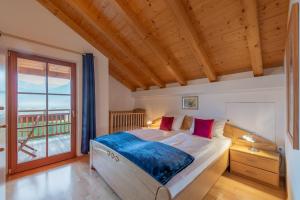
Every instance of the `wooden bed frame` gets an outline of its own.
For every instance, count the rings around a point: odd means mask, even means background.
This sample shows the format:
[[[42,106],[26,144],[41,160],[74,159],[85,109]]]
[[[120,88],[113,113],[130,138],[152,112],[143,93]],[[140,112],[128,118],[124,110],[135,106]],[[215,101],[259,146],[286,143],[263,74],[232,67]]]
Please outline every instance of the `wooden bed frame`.
[[[91,141],[90,162],[91,168],[94,168],[117,194],[122,200],[171,200],[171,196],[167,187],[161,184],[129,160],[118,153],[102,144],[95,141]],[[208,167],[190,184],[173,199],[180,200],[198,200],[204,197],[205,195],[223,173],[228,166],[228,160],[229,152],[227,149],[219,158]]]
[[[129,160],[118,153],[102,144],[95,141],[91,141],[90,162],[90,166],[98,172],[106,182],[117,194],[122,200],[144,200],[172,200],[171,196],[168,188],[161,184]],[[204,197],[209,190],[223,173],[227,168],[229,164],[228,160],[229,154],[229,150],[226,150],[219,158],[212,163],[191,183],[174,198],[172,199],[180,200],[198,200]]]
[[[102,144],[91,140],[90,145],[91,145],[90,158],[90,167],[96,170],[121,199],[126,200],[170,200],[172,199],[168,188],[161,184],[129,160],[118,153]],[[213,162],[195,179],[184,189],[173,198],[176,200],[198,200],[203,198],[224,172],[229,167],[229,149],[227,149],[221,156]],[[248,132],[244,130],[229,124],[226,124],[224,130],[224,135],[233,139],[233,143],[238,142],[238,137]],[[271,145],[265,145],[269,148],[275,148]]]

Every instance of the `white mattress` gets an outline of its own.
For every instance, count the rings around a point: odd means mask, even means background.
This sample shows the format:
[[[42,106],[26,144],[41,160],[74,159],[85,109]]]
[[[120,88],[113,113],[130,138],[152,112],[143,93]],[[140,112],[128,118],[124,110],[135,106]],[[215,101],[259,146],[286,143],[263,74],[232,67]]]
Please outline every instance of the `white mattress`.
[[[143,139],[147,140],[158,141],[169,145],[177,148],[193,156],[196,159],[189,166],[175,176],[165,185],[169,189],[172,199],[197,177],[200,175],[203,170],[207,168],[210,164],[216,160],[230,147],[231,143],[231,139],[224,137],[215,137],[212,139],[208,139],[197,136],[194,136],[190,134],[184,133],[181,131],[163,131],[156,129],[149,129],[145,130],[136,130],[129,132]]]

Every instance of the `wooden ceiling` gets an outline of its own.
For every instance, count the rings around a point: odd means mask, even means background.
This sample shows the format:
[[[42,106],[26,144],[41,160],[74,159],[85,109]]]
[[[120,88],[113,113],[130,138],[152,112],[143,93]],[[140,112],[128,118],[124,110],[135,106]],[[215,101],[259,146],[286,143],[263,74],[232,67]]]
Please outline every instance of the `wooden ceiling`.
[[[264,68],[282,66],[284,55],[289,0],[36,0],[79,34],[91,44],[110,59],[110,74],[132,90],[139,88],[147,89],[151,86],[165,87],[167,83],[177,82],[181,85],[186,85],[187,81],[207,77],[209,81],[218,81],[218,76],[228,74],[252,70],[255,76],[262,76]]]

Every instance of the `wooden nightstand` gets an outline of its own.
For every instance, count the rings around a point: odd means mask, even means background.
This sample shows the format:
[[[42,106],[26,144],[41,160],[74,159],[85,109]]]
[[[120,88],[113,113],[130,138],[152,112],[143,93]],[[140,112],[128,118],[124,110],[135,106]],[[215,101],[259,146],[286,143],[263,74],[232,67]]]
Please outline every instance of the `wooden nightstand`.
[[[230,149],[230,169],[231,173],[235,173],[252,178],[271,185],[279,187],[280,167],[280,163],[281,161],[280,154],[276,152],[260,150],[259,152],[253,152],[248,149],[250,147],[234,145]]]

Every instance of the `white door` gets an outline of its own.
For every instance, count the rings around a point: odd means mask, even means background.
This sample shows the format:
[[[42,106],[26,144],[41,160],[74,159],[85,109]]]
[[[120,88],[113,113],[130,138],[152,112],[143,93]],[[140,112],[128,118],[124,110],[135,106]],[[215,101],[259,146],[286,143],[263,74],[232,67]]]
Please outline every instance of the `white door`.
[[[4,55],[0,55],[0,199],[5,199],[5,185],[6,165],[6,108],[5,110],[6,104],[6,74],[5,57]]]

